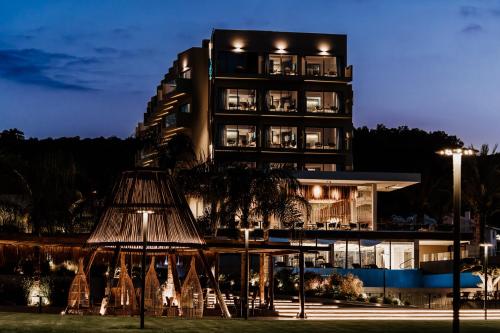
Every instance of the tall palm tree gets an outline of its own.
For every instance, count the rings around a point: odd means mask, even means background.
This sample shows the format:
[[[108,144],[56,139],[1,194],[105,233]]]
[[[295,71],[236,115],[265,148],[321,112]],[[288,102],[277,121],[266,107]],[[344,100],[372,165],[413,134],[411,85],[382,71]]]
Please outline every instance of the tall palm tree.
[[[273,216],[279,220],[281,224],[287,227],[291,226],[293,222],[304,216],[308,218],[310,214],[310,206],[306,199],[299,194],[299,182],[288,169],[266,169],[256,172],[253,189],[254,203],[253,215],[262,219],[264,231],[270,227],[270,217]]]
[[[227,220],[227,208],[225,204],[228,197],[226,180],[227,178],[223,170],[218,169],[211,160],[196,164],[188,169],[179,170],[176,174],[177,182],[181,189],[186,195],[199,199],[208,204],[208,208],[206,208],[203,216],[199,221],[205,232],[212,235],[216,235],[217,229],[222,225],[226,224]]]
[[[469,205],[479,220],[479,242],[482,243],[485,241],[485,228],[491,216],[500,211],[500,154],[497,154],[497,144],[491,150],[488,144],[483,144],[477,157],[465,165],[464,190],[466,204]]]

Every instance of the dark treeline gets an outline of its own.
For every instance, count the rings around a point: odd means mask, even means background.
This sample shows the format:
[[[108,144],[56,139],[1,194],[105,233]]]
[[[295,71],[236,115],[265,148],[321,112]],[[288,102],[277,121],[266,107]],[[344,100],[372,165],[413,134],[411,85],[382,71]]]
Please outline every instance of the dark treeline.
[[[106,138],[84,139],[79,138],[39,139],[25,139],[23,133],[17,130],[7,130],[0,133],[0,231],[24,231],[41,233],[89,231],[97,219],[105,199],[109,196],[116,178],[123,170],[133,168],[136,152],[140,144],[134,139]],[[422,179],[421,184],[389,193],[379,194],[379,217],[387,218],[394,214],[406,217],[415,215],[422,220],[427,215],[439,221],[451,211],[452,171],[451,159],[436,154],[437,150],[447,147],[463,145],[460,139],[440,131],[430,132],[405,127],[389,128],[379,125],[374,130],[364,127],[355,129],[353,147],[354,171],[401,172],[421,173]],[[464,210],[469,210],[484,224],[495,224],[495,215],[500,204],[499,175],[500,156],[493,147],[482,146],[477,157],[464,159],[463,170],[463,194]],[[170,155],[179,155],[174,146]]]
[[[355,130],[353,146],[354,166],[354,171],[402,172],[421,173],[421,183],[407,188],[389,193],[384,193],[379,196],[379,216],[383,219],[395,214],[405,217],[416,214],[418,219],[423,220],[425,214],[435,219],[440,223],[444,215],[450,214],[452,207],[452,163],[451,158],[438,155],[436,151],[450,147],[461,147],[464,143],[455,136],[451,136],[442,131],[428,132],[418,129],[411,129],[405,126],[394,128],[388,128],[379,124],[374,130],[363,127]],[[483,146],[475,147],[478,151],[477,157],[464,157],[462,169],[462,191],[463,211],[469,210],[483,225],[487,224],[500,226],[495,217],[500,206],[500,155],[496,151],[496,147]]]
[[[105,138],[81,139],[79,137],[51,139],[25,139],[23,133],[17,130],[7,130],[0,133],[0,209],[0,227],[6,231],[10,229],[29,231],[36,233],[55,232],[75,232],[87,229],[94,224],[105,199],[111,191],[116,178],[122,170],[133,168],[137,148],[136,139]]]

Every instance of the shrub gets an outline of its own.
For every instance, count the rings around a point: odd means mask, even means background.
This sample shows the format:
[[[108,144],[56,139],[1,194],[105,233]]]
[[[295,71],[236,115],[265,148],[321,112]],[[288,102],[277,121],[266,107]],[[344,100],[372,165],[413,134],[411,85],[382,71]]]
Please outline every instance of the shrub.
[[[361,302],[367,302],[368,298],[367,298],[366,294],[361,294],[357,297],[356,301]]]
[[[283,294],[285,294],[292,295],[296,293],[296,288],[295,286],[297,281],[297,277],[296,274],[293,274],[291,269],[280,269],[275,275],[275,285],[277,289],[277,291]]]
[[[306,293],[316,296],[322,296],[324,295],[327,283],[325,279],[321,277],[321,275],[316,273],[310,272],[306,272],[304,276],[305,288]]]
[[[33,277],[29,278],[25,278],[23,282],[27,304],[29,306],[34,306],[38,304],[41,299],[42,305],[50,305],[51,290],[50,281],[48,278],[43,278],[37,279]]]
[[[387,297],[383,297],[383,304],[392,304],[392,298],[385,296]]]
[[[341,281],[339,285],[339,288],[340,294],[344,295],[348,298],[352,299],[358,297],[362,292],[363,294],[363,282],[357,277],[350,273],[349,273],[341,279]]]
[[[381,298],[377,296],[372,296],[369,298],[369,302],[372,303],[380,303],[382,302],[382,298]]]

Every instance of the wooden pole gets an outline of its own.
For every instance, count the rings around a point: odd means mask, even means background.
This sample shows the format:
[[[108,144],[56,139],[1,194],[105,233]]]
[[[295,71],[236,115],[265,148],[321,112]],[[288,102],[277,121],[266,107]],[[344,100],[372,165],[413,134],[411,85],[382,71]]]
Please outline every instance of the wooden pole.
[[[269,310],[274,311],[274,259],[272,254],[270,254],[269,257],[269,264],[268,269],[269,283],[268,293],[269,303]]]
[[[146,263],[147,241],[148,219],[148,213],[143,211],[142,215],[143,219],[142,230],[142,235],[143,243],[142,254],[141,277],[141,294],[140,315],[140,328],[144,330],[145,302],[145,293]]]
[[[264,254],[260,254],[259,259],[259,291],[260,305],[262,306],[265,302],[265,290],[266,280],[265,267],[265,263],[267,256]]]
[[[242,292],[242,316],[247,320],[249,316],[249,305],[248,307],[249,299],[249,270],[250,272],[249,265],[249,229],[244,229],[245,241],[245,251],[242,257],[242,275],[243,273],[242,281],[243,285]]]
[[[202,249],[199,249],[198,252],[200,258],[205,270],[207,273],[210,281],[213,286],[219,303],[221,307],[221,309],[222,315],[226,318],[231,318],[231,315],[228,309],[223,296],[219,288],[218,282],[217,281],[211,271],[210,266],[206,258]]]
[[[219,253],[215,253],[214,258],[214,274],[216,281],[217,285],[219,282],[219,274],[220,276],[219,268],[220,270],[219,263]],[[218,304],[218,300],[216,296],[215,300],[215,304]],[[214,289],[215,291],[215,288]]]
[[[298,318],[304,319],[305,317],[305,288],[304,283],[305,285],[304,276],[305,271],[304,252],[300,250],[299,257],[299,295],[300,307],[300,311],[298,315]]]

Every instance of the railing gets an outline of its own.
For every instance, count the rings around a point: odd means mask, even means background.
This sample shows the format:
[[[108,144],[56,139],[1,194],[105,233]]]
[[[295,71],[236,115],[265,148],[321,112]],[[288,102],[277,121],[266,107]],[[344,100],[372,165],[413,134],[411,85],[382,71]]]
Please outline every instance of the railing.
[[[400,269],[404,269],[406,267],[404,267],[406,263],[411,262],[415,259],[413,258],[409,258],[411,259],[408,259],[402,262],[399,266]]]

